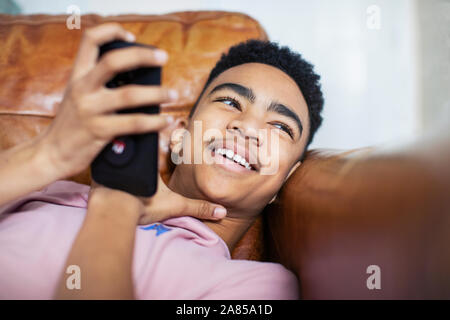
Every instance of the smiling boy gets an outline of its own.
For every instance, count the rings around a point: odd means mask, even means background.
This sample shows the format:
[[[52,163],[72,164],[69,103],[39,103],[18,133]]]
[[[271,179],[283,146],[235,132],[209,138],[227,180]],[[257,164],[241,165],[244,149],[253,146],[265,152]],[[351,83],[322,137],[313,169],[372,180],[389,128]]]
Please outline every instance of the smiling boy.
[[[0,244],[2,251],[0,258],[2,297],[142,299],[297,299],[299,295],[296,277],[281,265],[267,262],[232,260],[230,254],[238,241],[267,204],[274,200],[279,189],[300,164],[304,154],[322,120],[323,99],[318,76],[314,73],[312,65],[288,49],[269,42],[252,40],[233,47],[222,57],[213,70],[188,119],[177,119],[175,125],[178,129],[172,136],[170,145],[172,152],[187,153],[204,160],[199,163],[183,162],[177,165],[167,186],[160,179],[157,193],[151,198],[143,199],[124,192],[93,184],[91,188],[68,181],[57,181],[41,191],[18,199],[19,191],[10,190],[7,205],[0,208],[0,214],[11,213],[0,219]],[[62,109],[49,130],[37,140],[39,148],[17,148],[2,159],[17,159],[15,166],[17,173],[23,159],[32,158],[35,167],[51,158],[58,174],[48,169],[40,169],[41,181],[36,183],[30,191],[39,190],[41,185],[65,178],[84,168],[112,135],[117,134],[121,123],[120,133],[159,130],[168,124],[163,115],[151,115],[145,123],[134,116],[98,116],[94,119],[88,105],[100,101],[98,109],[160,103],[175,98],[161,88],[122,88],[121,102],[116,102],[118,90],[106,91],[99,86],[117,72],[131,66],[165,64],[164,56],[158,61],[155,53],[144,53],[142,48],[123,49],[104,58],[97,65],[93,62],[98,45],[116,38],[129,39],[130,35],[116,25],[95,27],[81,45],[74,72]],[[80,122],[97,124],[78,128],[78,134],[68,137],[73,147],[78,143],[84,147],[84,158],[72,159],[63,150],[65,141],[58,136],[79,124],[67,118],[74,106],[82,110]],[[67,275],[64,271],[71,265],[79,266],[81,273],[81,289],[71,290],[66,286]],[[89,149],[80,142],[83,137],[88,141],[91,133],[100,141]],[[278,168],[271,174],[262,174],[263,169],[276,159]],[[95,94],[84,94],[87,85],[97,86]],[[264,130],[277,137],[274,141],[263,135]],[[202,123],[202,132],[195,132],[195,123]],[[3,187],[8,173],[0,171]],[[198,143],[185,143],[187,135]],[[204,133],[209,130],[217,135],[205,137]]]
[[[203,199],[224,205],[227,209],[227,216],[219,222],[204,222],[225,240],[231,250],[262,210],[274,197],[288,177],[300,165],[303,154],[321,123],[320,113],[323,107],[323,100],[318,81],[319,77],[313,72],[311,65],[303,60],[300,56],[269,42],[251,40],[232,48],[222,58],[211,72],[210,76],[197,102],[191,111],[186,129],[195,140],[194,125],[195,121],[201,121],[204,132],[211,129],[218,130],[220,139],[215,139],[213,144],[215,149],[228,146],[228,149],[251,150],[270,150],[270,158],[278,163],[276,172],[264,175],[260,174],[264,167],[258,167],[258,163],[270,163],[265,159],[256,159],[255,170],[239,170],[239,166],[225,160],[222,165],[216,161],[210,166],[207,161],[195,165],[182,163],[176,167],[169,184],[171,189],[190,198]],[[195,151],[192,144],[191,154],[210,149],[210,139],[202,139],[203,148]],[[270,130],[278,136],[276,140],[270,139],[268,135],[260,134],[265,130]],[[181,139],[176,135],[172,139],[172,149]],[[267,156],[267,152],[259,152],[260,157]],[[218,156],[212,150],[212,157]],[[269,145],[277,141],[277,145]]]

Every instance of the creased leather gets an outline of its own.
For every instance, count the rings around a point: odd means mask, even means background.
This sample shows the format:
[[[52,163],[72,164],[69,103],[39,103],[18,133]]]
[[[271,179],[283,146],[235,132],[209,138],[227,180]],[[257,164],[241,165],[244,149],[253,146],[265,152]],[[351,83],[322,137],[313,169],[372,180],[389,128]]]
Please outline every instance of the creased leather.
[[[224,53],[233,45],[251,38],[267,40],[265,31],[256,20],[242,13],[215,11],[193,11],[191,12],[178,12],[161,15],[127,15],[103,17],[98,15],[82,15],[81,20],[81,30],[69,30],[66,26],[67,15],[25,15],[13,16],[0,14],[0,151],[9,148],[33,137],[46,129],[55,115],[67,84],[83,30],[89,27],[108,22],[116,22],[135,34],[138,42],[147,43],[166,50],[169,55],[169,60],[162,73],[162,86],[178,89],[179,101],[163,105],[162,113],[169,113],[177,117],[181,116],[186,117],[204,85],[211,69],[220,57]],[[261,236],[260,224],[256,223],[243,238],[233,252],[233,256],[243,258],[260,259],[262,255],[261,246],[252,246]],[[166,151],[160,147],[161,172],[165,182],[171,176],[169,158]],[[90,172],[87,170],[70,179],[80,183],[90,184]],[[164,132],[160,139],[168,141],[168,133]]]

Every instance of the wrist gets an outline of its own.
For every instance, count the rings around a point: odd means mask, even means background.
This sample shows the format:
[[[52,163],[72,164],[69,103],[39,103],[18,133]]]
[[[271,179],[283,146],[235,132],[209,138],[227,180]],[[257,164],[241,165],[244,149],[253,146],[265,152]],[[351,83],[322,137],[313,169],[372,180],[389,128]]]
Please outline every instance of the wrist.
[[[62,167],[54,158],[49,147],[48,143],[44,140],[42,136],[38,136],[35,141],[33,145],[33,157],[32,161],[34,168],[35,172],[39,173],[46,177],[52,181],[54,181],[62,179],[67,178],[62,169]]]
[[[143,205],[140,199],[128,193],[118,190],[111,189],[103,187],[96,187],[91,189],[89,196],[88,207],[88,214],[92,216],[103,217],[109,219],[115,219],[118,221],[129,221],[137,225],[138,222],[143,212]]]

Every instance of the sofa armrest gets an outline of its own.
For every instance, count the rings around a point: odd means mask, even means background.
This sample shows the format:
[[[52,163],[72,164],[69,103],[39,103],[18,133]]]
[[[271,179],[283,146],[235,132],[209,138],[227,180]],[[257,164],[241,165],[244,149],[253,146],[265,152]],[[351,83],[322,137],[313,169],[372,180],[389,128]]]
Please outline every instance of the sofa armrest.
[[[280,193],[278,201],[266,209],[266,244],[270,259],[282,263],[296,273],[299,279],[302,297],[308,299],[393,299],[450,298],[450,139],[446,137],[435,141],[425,140],[399,150],[383,150],[379,148],[369,148],[343,152],[320,150],[309,152],[302,166],[294,173]],[[373,264],[380,268],[380,289],[368,289],[367,282],[373,271],[367,274],[367,268]]]

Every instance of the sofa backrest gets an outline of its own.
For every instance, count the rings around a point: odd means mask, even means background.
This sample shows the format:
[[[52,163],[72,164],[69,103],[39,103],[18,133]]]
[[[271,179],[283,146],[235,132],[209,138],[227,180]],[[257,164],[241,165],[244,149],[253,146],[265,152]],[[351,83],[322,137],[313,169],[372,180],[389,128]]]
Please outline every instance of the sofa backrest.
[[[177,117],[187,115],[201,91],[211,70],[219,58],[233,45],[251,38],[264,40],[268,37],[260,24],[252,18],[240,13],[212,11],[197,11],[195,12],[179,12],[160,15],[126,15],[106,17],[95,15],[81,15],[81,29],[69,29],[66,25],[67,15],[36,15],[22,16],[0,15],[0,151],[12,147],[33,137],[41,132],[49,125],[56,114],[69,78],[82,33],[87,28],[107,22],[117,22],[136,35],[136,41],[156,46],[167,51],[170,59],[162,71],[162,86],[178,89],[179,97],[177,102],[164,105],[164,113],[169,113]],[[254,237],[245,236],[232,255],[238,258],[258,259],[259,255],[248,242],[255,243]],[[162,147],[159,152],[163,179],[167,181],[170,174],[169,155]],[[88,169],[70,180],[86,184],[90,184],[90,173]],[[167,130],[160,133],[160,139],[168,142],[171,133]],[[247,233],[256,235],[255,227]]]

